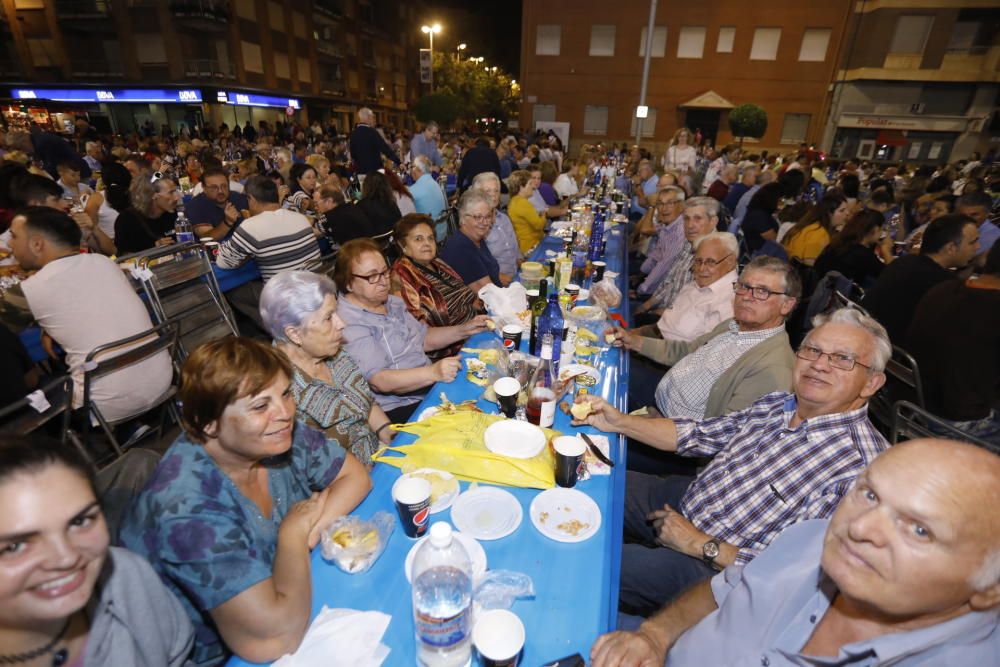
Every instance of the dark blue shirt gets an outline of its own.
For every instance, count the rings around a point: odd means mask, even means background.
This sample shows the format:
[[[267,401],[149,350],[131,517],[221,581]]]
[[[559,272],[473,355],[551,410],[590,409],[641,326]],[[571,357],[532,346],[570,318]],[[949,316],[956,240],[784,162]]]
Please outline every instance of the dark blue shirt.
[[[214,227],[223,222],[224,218],[224,208],[217,205],[217,203],[208,198],[204,192],[193,198],[185,207],[186,216],[193,225],[199,225],[210,224]],[[238,211],[248,210],[249,206],[246,195],[230,191],[229,200]]]
[[[477,245],[463,233],[459,231],[448,238],[440,257],[458,273],[466,284],[471,284],[487,276],[496,286],[502,286],[499,277],[499,265],[484,241]]]

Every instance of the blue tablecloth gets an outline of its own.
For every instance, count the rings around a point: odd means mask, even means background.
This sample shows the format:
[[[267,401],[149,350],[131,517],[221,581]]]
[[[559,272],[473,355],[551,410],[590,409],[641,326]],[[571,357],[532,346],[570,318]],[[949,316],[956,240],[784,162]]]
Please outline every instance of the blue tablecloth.
[[[617,464],[610,476],[594,477],[575,487],[594,499],[602,511],[601,529],[589,540],[575,544],[558,543],[545,537],[534,528],[529,517],[529,505],[540,490],[507,488],[522,504],[524,520],[514,533],[500,540],[482,541],[490,569],[511,569],[532,576],[536,597],[517,601],[512,609],[523,621],[528,631],[522,665],[535,666],[576,653],[586,656],[597,637],[616,626],[625,479],[625,438],[615,435],[610,436],[612,458]],[[382,611],[393,618],[382,641],[392,649],[386,665],[415,665],[415,647],[410,588],[403,570],[404,559],[414,543],[397,525],[385,552],[368,572],[349,576],[324,560],[317,549],[312,557],[313,617],[324,607]],[[626,406],[628,358],[619,348],[605,352],[599,363],[603,380],[593,391],[625,410]],[[394,511],[390,488],[400,474],[399,469],[377,463],[372,472],[374,489],[353,514],[369,519],[377,510]],[[435,385],[416,412],[439,403],[442,390],[454,402],[478,397],[483,390],[461,376],[455,382]],[[623,294],[628,293],[625,239],[621,226],[608,239],[608,270],[619,272],[618,282]],[[595,429],[570,427],[570,418],[558,410],[555,428],[567,434],[582,431],[598,433]],[[547,236],[532,257],[544,261],[545,251],[562,248],[562,241]],[[489,339],[490,334],[482,334],[468,341],[473,348]],[[431,517],[431,521],[450,521],[450,509]],[[409,444],[416,438],[402,433],[393,444]],[[480,400],[479,407],[496,415],[496,405]],[[250,664],[234,657],[228,665],[239,666]],[[627,298],[619,311],[627,320]]]
[[[221,269],[213,265],[213,269],[222,291],[226,292],[248,282],[260,278],[260,274],[256,263],[252,260],[235,269]],[[36,363],[45,361],[48,357],[41,343],[41,329],[36,326],[23,330],[20,334],[20,339],[26,348],[31,359]]]

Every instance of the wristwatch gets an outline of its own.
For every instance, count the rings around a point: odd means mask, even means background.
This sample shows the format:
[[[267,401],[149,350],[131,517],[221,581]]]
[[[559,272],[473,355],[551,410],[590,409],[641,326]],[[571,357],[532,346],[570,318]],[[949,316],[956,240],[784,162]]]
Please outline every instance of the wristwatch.
[[[702,545],[702,559],[709,565],[715,567],[717,566],[715,559],[719,556],[720,550],[720,546],[718,540],[714,539],[710,539]]]

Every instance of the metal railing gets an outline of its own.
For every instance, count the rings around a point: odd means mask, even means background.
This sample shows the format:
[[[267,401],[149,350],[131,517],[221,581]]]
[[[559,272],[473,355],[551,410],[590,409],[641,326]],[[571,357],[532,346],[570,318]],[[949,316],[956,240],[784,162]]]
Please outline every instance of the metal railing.
[[[339,47],[322,40],[316,42],[317,52],[323,54],[339,58],[343,57],[343,53]]]
[[[68,19],[92,17],[105,17],[111,13],[111,3],[107,0],[56,0],[54,5],[57,17],[61,19]]]
[[[217,60],[184,60],[185,72],[185,76],[190,77],[215,78],[235,78],[235,71],[233,63],[223,63]]]
[[[171,0],[169,4],[170,9],[175,15],[182,16],[200,17],[226,21],[229,17],[229,11],[228,4],[222,0]]]

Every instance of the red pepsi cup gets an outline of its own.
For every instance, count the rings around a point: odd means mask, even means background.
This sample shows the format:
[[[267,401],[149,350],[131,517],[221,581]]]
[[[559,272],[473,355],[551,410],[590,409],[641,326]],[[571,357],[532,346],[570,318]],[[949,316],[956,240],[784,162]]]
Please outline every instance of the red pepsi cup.
[[[411,538],[418,538],[426,534],[430,513],[430,506],[431,486],[429,481],[421,478],[404,476],[395,483],[392,489],[392,496],[403,527],[404,533]]]

